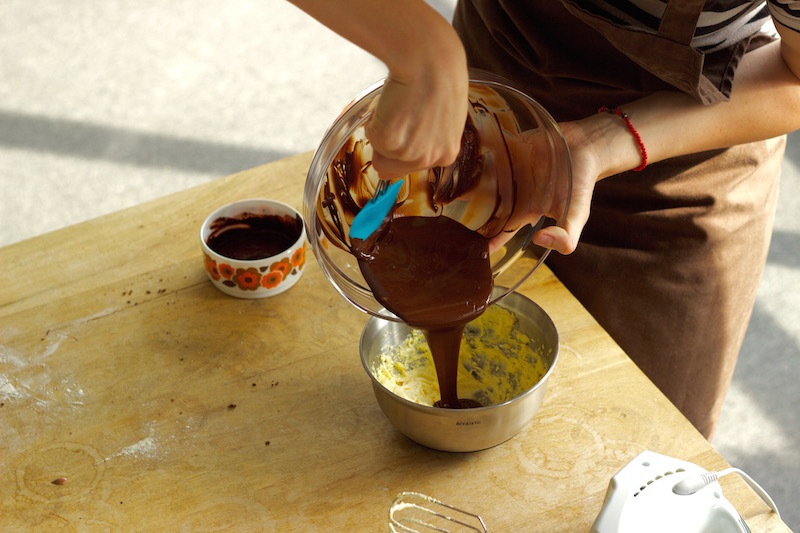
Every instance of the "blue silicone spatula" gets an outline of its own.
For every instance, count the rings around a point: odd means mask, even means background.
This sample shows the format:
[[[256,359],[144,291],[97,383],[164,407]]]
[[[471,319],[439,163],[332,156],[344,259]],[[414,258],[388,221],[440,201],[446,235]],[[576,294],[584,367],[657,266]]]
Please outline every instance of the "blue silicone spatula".
[[[362,208],[356,215],[353,220],[350,227],[350,238],[365,240],[376,231],[383,222],[396,202],[399,191],[403,183],[401,179],[389,185],[387,181],[380,181],[375,194]]]

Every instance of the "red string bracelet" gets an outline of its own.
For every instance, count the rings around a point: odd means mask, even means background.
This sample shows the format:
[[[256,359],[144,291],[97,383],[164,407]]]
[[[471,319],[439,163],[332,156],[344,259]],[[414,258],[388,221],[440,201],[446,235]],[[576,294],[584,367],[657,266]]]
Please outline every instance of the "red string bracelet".
[[[648,158],[646,148],[640,135],[631,122],[629,116],[618,107],[611,109],[605,106],[598,109],[599,114],[603,112],[615,114],[624,120],[628,129],[635,139],[639,147],[642,158],[642,163],[633,169],[635,171],[642,171],[647,166]]]

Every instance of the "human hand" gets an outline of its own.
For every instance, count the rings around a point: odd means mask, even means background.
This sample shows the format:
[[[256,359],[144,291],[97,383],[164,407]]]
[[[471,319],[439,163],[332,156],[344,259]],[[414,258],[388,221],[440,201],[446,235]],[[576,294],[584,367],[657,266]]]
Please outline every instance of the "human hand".
[[[525,161],[531,168],[530,179],[517,182],[517,200],[515,204],[514,213],[505,226],[505,231],[493,239],[490,244],[492,249],[498,248],[512,236],[517,229],[527,224],[536,224],[543,215],[564,223],[543,227],[534,234],[533,243],[566,255],[576,250],[580,236],[589,216],[593,191],[600,174],[597,148],[589,139],[580,121],[559,124],[570,151],[572,175],[572,184],[564,173],[551,180],[551,165],[549,145],[541,132],[524,132],[520,137],[521,142],[515,144],[513,157],[518,161]]]
[[[468,76],[466,54],[461,40],[451,23],[424,0],[350,0],[346,3],[311,0],[290,0],[296,5],[336,32],[384,62],[389,72],[373,113],[364,130],[373,150],[372,165],[382,179],[396,178],[413,172],[451,164],[457,157],[468,110]]]
[[[454,68],[449,71],[439,70],[425,72],[415,79],[397,79],[390,74],[382,88],[375,111],[366,125],[365,133],[373,149],[372,165],[383,180],[402,176],[414,171],[452,164],[458,155],[467,115],[469,82],[466,68]]]

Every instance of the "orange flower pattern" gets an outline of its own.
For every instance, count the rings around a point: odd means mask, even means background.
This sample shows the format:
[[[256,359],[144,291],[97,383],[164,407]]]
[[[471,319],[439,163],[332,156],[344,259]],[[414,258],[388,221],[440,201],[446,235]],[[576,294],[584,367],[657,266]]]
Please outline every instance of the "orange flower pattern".
[[[284,278],[284,276],[280,270],[274,270],[269,272],[262,277],[261,284],[264,288],[269,289],[277,287]]]
[[[205,267],[210,276],[215,280],[220,280],[220,273],[217,266],[216,262],[211,257],[206,254],[204,254]]]
[[[222,277],[226,279],[231,279],[235,273],[235,269],[231,266],[225,263],[221,263],[219,266],[219,272]]]
[[[297,249],[292,255],[291,259],[291,263],[294,267],[298,269],[302,269],[305,263],[306,249],[305,245],[302,247]]]
[[[236,273],[231,280],[242,290],[256,290],[260,287],[261,275],[255,267],[249,267],[251,268],[244,269],[240,268],[236,269]]]
[[[298,274],[305,264],[306,258],[306,243],[292,253],[291,257],[285,257],[273,263],[268,267],[262,267],[258,269],[254,267],[246,268],[235,268],[225,263],[218,263],[205,253],[204,255],[205,269],[213,280],[218,281],[229,287],[237,287],[241,290],[248,291],[255,291],[260,287],[271,289],[276,287],[290,276]]]
[[[270,265],[270,271],[279,271],[285,277],[292,273],[292,265],[288,259],[289,258],[284,258]]]

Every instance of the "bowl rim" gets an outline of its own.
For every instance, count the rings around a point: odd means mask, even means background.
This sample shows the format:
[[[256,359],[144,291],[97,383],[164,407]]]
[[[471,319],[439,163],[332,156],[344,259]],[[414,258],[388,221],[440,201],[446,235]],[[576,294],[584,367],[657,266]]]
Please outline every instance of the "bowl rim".
[[[204,220],[200,227],[199,238],[204,252],[227,260],[234,263],[252,265],[268,262],[300,246],[307,238],[307,231],[305,218],[299,210],[284,202],[277,200],[265,198],[249,198],[234,201],[220,206],[211,212]],[[213,221],[220,217],[222,212],[231,209],[237,211],[241,214],[250,212],[247,208],[233,209],[244,205],[261,206],[270,206],[284,209],[289,214],[293,215],[301,220],[301,231],[296,240],[289,246],[274,255],[256,259],[237,259],[220,253],[209,246],[207,242],[208,235],[207,231]]]

